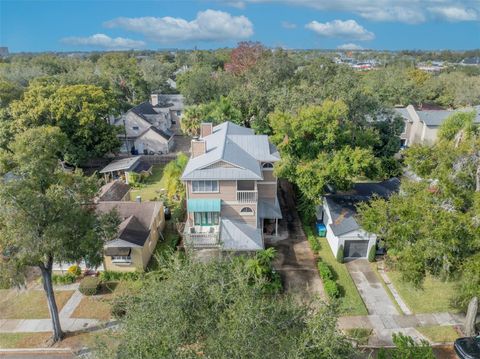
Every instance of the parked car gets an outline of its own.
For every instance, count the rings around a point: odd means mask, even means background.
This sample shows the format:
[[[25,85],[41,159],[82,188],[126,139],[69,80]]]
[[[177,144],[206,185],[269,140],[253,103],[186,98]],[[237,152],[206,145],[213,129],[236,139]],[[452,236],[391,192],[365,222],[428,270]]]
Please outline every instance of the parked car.
[[[476,359],[480,358],[480,335],[475,337],[468,337],[458,338],[454,343],[454,349],[457,355],[461,359]]]

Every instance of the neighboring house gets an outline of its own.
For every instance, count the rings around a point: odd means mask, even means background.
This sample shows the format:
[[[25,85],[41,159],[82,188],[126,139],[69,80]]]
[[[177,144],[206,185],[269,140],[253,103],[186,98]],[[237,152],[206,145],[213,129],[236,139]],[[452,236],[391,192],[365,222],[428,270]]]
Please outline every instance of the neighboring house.
[[[149,172],[152,166],[149,164],[141,160],[141,156],[135,156],[112,161],[99,172],[104,175],[106,183],[112,180],[116,180],[120,179],[124,181],[128,184],[133,181],[130,174],[133,173],[139,174],[143,172]]]
[[[201,123],[200,138],[191,141],[191,157],[182,176],[182,181],[186,184],[187,198],[187,220],[185,225],[184,242],[187,247],[200,248],[218,248],[225,251],[254,251],[264,249],[264,234],[278,234],[278,221],[282,216],[277,195],[277,180],[273,173],[274,163],[280,160],[280,155],[274,145],[270,143],[267,135],[255,135],[252,130],[227,121],[215,127],[210,123]]]
[[[119,271],[123,272],[132,271],[141,271],[145,270],[155,248],[160,234],[165,225],[164,211],[164,207],[162,202],[153,201],[149,202],[126,202],[110,201],[96,203],[96,210],[101,213],[107,213],[115,209],[121,220],[116,238],[107,242],[104,246],[104,261],[103,266],[106,271]]]
[[[96,202],[115,201],[130,201],[130,186],[124,182],[120,180],[114,180],[102,186],[95,200]]]
[[[151,100],[142,103],[136,106],[114,121],[114,125],[121,126],[125,129],[119,134],[119,138],[123,141],[121,152],[125,152],[135,154],[160,154],[169,153],[172,149],[174,145],[174,132],[182,113],[184,107],[182,95],[171,95],[155,93],[151,95]]]
[[[370,248],[376,245],[377,236],[362,229],[355,218],[357,213],[356,207],[359,203],[371,200],[374,195],[384,198],[388,198],[392,194],[398,191],[401,182],[396,178],[378,183],[361,183],[355,184],[351,191],[325,195],[322,200],[323,205],[317,207],[317,221],[323,223],[326,227],[326,238],[335,257],[340,246],[344,246],[344,258],[367,258]]]
[[[402,147],[407,147],[416,144],[432,144],[436,141],[438,130],[443,122],[451,115],[458,111],[465,111],[463,112],[474,111],[478,112],[474,123],[480,123],[480,108],[479,106],[472,108],[465,108],[457,110],[431,109],[416,109],[412,104],[404,108],[395,108],[395,111],[404,119],[405,123],[404,132],[400,135]]]

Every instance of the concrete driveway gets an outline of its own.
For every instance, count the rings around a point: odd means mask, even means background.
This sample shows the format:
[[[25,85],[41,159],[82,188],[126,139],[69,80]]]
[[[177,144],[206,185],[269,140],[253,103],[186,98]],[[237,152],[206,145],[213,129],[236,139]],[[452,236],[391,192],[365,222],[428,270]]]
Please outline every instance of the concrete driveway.
[[[314,295],[318,295],[322,298],[324,298],[323,286],[316,267],[316,263],[314,255],[310,248],[303,231],[297,211],[292,187],[287,181],[279,181],[279,199],[284,219],[280,221],[279,232],[283,233],[287,232],[289,234],[281,237],[286,239],[277,241],[272,238],[266,242],[267,247],[274,247],[277,251],[277,257],[274,263],[275,269],[280,273],[286,290],[297,294],[303,297],[307,294]]]
[[[367,260],[363,259],[348,260],[345,264],[362,298],[370,315],[397,315],[399,314],[395,306],[382,285],[377,275],[373,270]]]

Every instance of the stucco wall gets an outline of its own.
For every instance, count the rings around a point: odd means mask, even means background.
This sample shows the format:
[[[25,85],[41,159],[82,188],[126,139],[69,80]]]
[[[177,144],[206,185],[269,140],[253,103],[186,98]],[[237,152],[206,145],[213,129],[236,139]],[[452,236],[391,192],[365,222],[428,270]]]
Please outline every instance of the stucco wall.
[[[192,182],[188,180],[187,184],[188,196],[189,199],[215,199],[219,198],[225,201],[236,201],[236,181],[219,181],[219,192],[213,193],[192,193]]]
[[[143,150],[147,149],[148,153],[152,151],[155,153],[169,153],[169,147],[168,140],[152,130],[149,130],[135,140],[135,146],[139,153],[143,154]]]

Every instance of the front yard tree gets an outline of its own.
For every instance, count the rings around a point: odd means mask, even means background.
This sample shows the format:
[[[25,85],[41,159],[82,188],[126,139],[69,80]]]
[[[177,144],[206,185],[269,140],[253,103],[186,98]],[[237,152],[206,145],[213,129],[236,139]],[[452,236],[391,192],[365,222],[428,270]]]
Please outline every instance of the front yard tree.
[[[0,249],[3,253],[0,259],[0,272],[2,276],[10,275],[10,284],[23,280],[18,277],[30,267],[40,268],[53,326],[53,341],[59,341],[63,336],[52,284],[52,267],[54,262],[72,263],[84,260],[87,264],[98,265],[101,261],[102,239],[110,238],[113,228],[107,226],[103,217],[97,217],[90,204],[96,190],[96,180],[92,177],[84,177],[81,172],[65,172],[60,165],[57,151],[64,150],[68,139],[57,127],[39,127],[25,131],[16,136],[10,147],[13,152],[0,152],[0,181],[4,182],[0,185]]]

